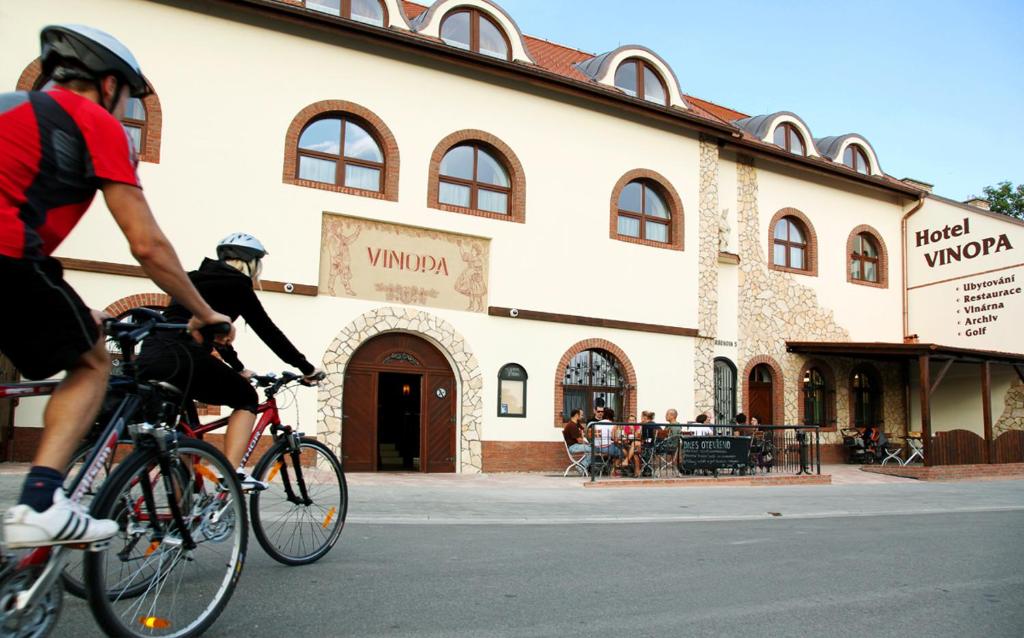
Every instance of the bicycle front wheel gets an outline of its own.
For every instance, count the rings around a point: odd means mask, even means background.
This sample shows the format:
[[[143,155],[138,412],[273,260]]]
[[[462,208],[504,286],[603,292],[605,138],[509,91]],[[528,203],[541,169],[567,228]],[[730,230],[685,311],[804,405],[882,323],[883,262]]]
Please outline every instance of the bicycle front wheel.
[[[258,462],[253,473],[256,478],[269,484],[269,489],[251,494],[250,505],[253,531],[259,543],[272,558],[286,565],[300,565],[314,562],[329,552],[339,538],[344,526],[348,503],[346,482],[340,462],[330,449],[315,439],[304,437],[300,439],[298,450],[289,450],[289,440],[284,439],[275,444]]]
[[[98,623],[110,635],[185,638],[201,634],[212,625],[230,599],[243,567],[247,541],[247,519],[243,495],[234,470],[218,450],[200,441],[186,439],[178,442],[176,454],[163,456],[155,449],[139,449],[124,460],[106,482],[94,501],[91,515],[116,520],[120,529],[108,548],[86,555],[84,571],[90,606]],[[181,517],[174,514],[175,505]]]

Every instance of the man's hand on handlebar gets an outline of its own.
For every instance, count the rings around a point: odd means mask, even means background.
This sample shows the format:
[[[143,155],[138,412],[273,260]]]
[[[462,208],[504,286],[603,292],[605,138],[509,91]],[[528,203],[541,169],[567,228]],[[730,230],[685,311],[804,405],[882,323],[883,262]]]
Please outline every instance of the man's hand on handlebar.
[[[214,313],[203,319],[193,316],[188,323],[188,329],[193,338],[199,343],[204,343],[206,340],[201,333],[202,329],[209,326],[211,331],[214,335],[213,340],[220,345],[229,345],[235,339],[235,329],[228,316],[218,313]],[[222,324],[228,327],[225,329],[221,327]]]
[[[318,368],[308,375],[304,375],[301,381],[304,385],[311,386],[315,386],[326,377],[326,373],[321,369]]]

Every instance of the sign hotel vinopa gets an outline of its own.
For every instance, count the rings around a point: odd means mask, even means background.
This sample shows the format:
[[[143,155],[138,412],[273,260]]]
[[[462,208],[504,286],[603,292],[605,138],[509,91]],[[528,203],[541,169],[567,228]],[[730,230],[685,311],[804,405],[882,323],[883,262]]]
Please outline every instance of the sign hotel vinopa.
[[[1024,225],[1001,215],[946,205],[931,200],[908,222],[907,243],[907,291],[910,332],[919,336],[920,341],[967,348],[1024,353],[1024,338],[1019,330],[1024,323]]]
[[[323,213],[319,289],[321,294],[342,297],[377,300],[395,303],[481,312],[486,312],[489,270],[489,239],[335,214]]]

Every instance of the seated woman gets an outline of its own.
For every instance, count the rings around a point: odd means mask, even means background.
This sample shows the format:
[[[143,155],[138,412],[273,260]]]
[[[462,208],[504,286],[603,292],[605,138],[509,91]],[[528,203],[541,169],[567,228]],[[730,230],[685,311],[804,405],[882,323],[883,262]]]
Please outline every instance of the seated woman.
[[[595,411],[595,421],[591,423],[595,440],[595,451],[606,455],[615,460],[614,468],[618,469],[620,460],[624,455],[623,450],[615,443],[618,427],[611,424],[614,420],[614,410],[610,407],[597,407]]]
[[[225,456],[238,470],[243,489],[266,489],[266,484],[251,477],[240,465],[255,422],[259,397],[248,379],[254,374],[242,365],[233,349],[227,343],[217,347],[217,357],[212,344],[200,345],[186,335],[176,340],[154,335],[144,342],[138,361],[139,370],[146,378],[167,381],[181,390],[187,398],[214,405],[228,405],[234,410],[229,418],[224,447]],[[198,270],[189,273],[189,277],[203,298],[217,311],[235,320],[241,316],[269,348],[284,362],[299,369],[310,384],[319,379],[320,373],[277,327],[266,313],[254,290],[262,269],[262,259],[267,253],[263,245],[251,235],[236,232],[217,244],[217,260],[205,259]],[[170,321],[185,323],[190,317],[190,312],[173,298],[165,313]]]

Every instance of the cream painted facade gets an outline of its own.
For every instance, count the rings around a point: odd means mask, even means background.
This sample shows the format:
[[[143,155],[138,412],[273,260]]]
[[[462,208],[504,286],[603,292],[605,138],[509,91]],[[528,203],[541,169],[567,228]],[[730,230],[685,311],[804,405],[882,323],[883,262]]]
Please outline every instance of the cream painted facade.
[[[6,5],[0,10],[0,74],[9,90],[38,52],[38,31],[51,22],[94,24],[120,37],[136,54],[159,95],[163,118],[160,164],[141,163],[139,170],[148,200],[187,268],[194,268],[222,235],[243,230],[263,239],[269,249],[264,278],[323,288],[321,240],[325,213],[479,239],[488,245],[487,306],[696,330],[697,336],[503,317],[431,304],[404,304],[350,295],[259,293],[269,313],[302,352],[331,375],[321,391],[299,391],[291,411],[300,428],[342,447],[345,366],[362,343],[381,332],[409,332],[435,345],[451,364],[457,387],[457,472],[487,470],[487,443],[541,442],[564,456],[555,416],[559,410],[559,360],[578,343],[594,339],[618,347],[632,371],[635,410],[677,408],[682,418],[713,408],[713,358],[726,357],[737,367],[737,408],[743,410],[747,365],[763,356],[776,361],[784,388],[776,422],[797,423],[801,399],[798,377],[808,357],[786,352],[786,341],[903,342],[901,219],[919,200],[890,186],[869,186],[773,157],[749,155],[683,124],[645,116],[635,108],[596,107],[570,93],[362,38],[349,39],[326,27],[290,25],[214,2],[202,13],[166,3],[105,0],[72,3],[50,0]],[[302,108],[326,100],[345,100],[368,110],[387,124],[401,155],[397,202],[282,183],[286,131]],[[525,176],[525,220],[522,224],[430,208],[428,176],[432,153],[444,137],[467,128],[485,131],[513,150]],[[671,250],[611,239],[609,203],[615,182],[635,168],[662,175],[682,202],[683,250]],[[816,275],[782,272],[768,268],[770,227],[775,212],[788,208],[800,210],[813,228],[817,250]],[[57,256],[122,264],[134,263],[101,198],[58,251]],[[847,282],[849,233],[864,223],[877,230],[887,250],[888,286],[876,287]],[[128,295],[158,290],[145,279],[70,271],[67,278],[89,304],[100,309]],[[529,374],[526,419],[497,416],[498,372],[506,363],[520,364]],[[908,430],[903,378],[899,364],[878,365],[885,383],[884,428],[896,437]],[[248,368],[274,371],[282,366],[256,336],[240,325],[237,348]],[[854,360],[827,359],[835,378],[835,419],[840,428],[850,424],[849,380]],[[1006,373],[994,385],[995,404],[1013,403],[1021,384]],[[974,408],[954,397],[932,409],[957,416],[937,418],[936,423],[957,422]],[[40,402],[24,401],[15,414],[19,428],[39,425]],[[923,222],[941,202],[928,198],[913,220]],[[913,325],[924,340],[929,319],[921,312]],[[978,227],[993,223],[988,216],[964,211]],[[513,44],[517,64],[530,64],[528,53]],[[1020,341],[998,349],[1024,354]]]

